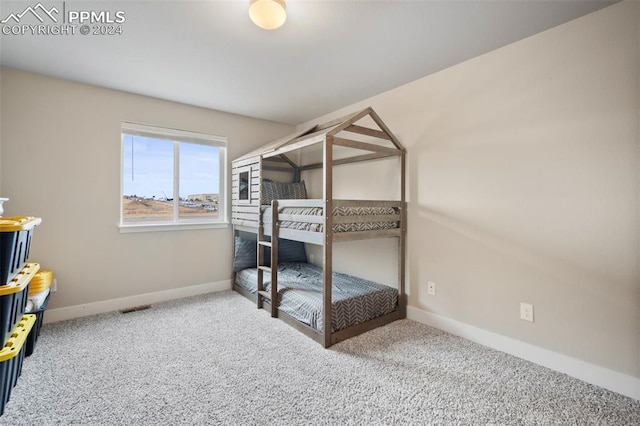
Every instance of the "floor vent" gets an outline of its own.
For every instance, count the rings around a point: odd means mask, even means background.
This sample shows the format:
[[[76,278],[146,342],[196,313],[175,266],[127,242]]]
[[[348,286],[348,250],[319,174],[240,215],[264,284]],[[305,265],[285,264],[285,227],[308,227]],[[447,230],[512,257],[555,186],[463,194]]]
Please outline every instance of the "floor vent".
[[[139,305],[141,306],[137,306],[120,310],[121,313],[123,314],[150,309],[151,306],[149,305]]]

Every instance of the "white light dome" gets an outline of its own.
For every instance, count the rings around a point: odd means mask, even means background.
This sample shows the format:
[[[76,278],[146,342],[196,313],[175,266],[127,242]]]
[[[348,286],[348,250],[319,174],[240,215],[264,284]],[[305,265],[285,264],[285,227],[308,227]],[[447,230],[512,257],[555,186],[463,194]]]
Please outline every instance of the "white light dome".
[[[250,0],[249,15],[254,23],[261,28],[269,30],[278,28],[283,25],[286,20],[286,6],[284,0]]]

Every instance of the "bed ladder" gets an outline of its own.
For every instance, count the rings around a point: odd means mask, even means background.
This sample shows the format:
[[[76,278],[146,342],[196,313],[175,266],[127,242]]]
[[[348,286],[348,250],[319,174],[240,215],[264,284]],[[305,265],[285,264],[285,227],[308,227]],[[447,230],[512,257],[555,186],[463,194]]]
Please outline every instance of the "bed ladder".
[[[257,266],[258,270],[257,275],[257,305],[259,309],[263,308],[263,299],[269,300],[271,307],[271,317],[277,317],[277,300],[278,244],[278,204],[277,200],[273,200],[271,206],[272,221],[271,226],[271,241],[266,240],[264,232],[264,212],[260,208],[259,219],[259,223],[257,237]],[[271,287],[269,292],[264,290],[264,273],[270,273]],[[265,247],[271,248],[270,262],[271,266],[264,265],[264,251]]]

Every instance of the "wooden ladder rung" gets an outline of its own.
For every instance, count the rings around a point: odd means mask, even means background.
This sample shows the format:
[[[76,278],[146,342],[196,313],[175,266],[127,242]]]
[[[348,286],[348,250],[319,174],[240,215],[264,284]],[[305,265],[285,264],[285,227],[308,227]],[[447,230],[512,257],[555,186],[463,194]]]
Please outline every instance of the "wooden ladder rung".
[[[264,266],[258,266],[258,269],[263,271],[271,273],[272,269],[270,267]]]
[[[268,241],[258,241],[258,244],[266,247],[272,247],[272,243]]]
[[[269,300],[271,300],[271,296],[270,292],[264,291],[258,291],[258,294],[263,297]]]

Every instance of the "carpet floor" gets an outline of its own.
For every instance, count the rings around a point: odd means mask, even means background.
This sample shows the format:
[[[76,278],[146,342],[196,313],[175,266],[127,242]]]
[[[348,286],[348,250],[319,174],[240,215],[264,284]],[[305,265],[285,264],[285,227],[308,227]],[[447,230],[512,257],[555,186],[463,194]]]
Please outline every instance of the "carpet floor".
[[[237,293],[227,291],[152,305],[151,309],[127,314],[112,313],[44,325],[33,355],[25,359],[21,376],[0,419],[0,424],[20,426],[73,425],[367,425],[640,425],[640,402],[410,320],[398,321],[326,349],[255,306]]]

